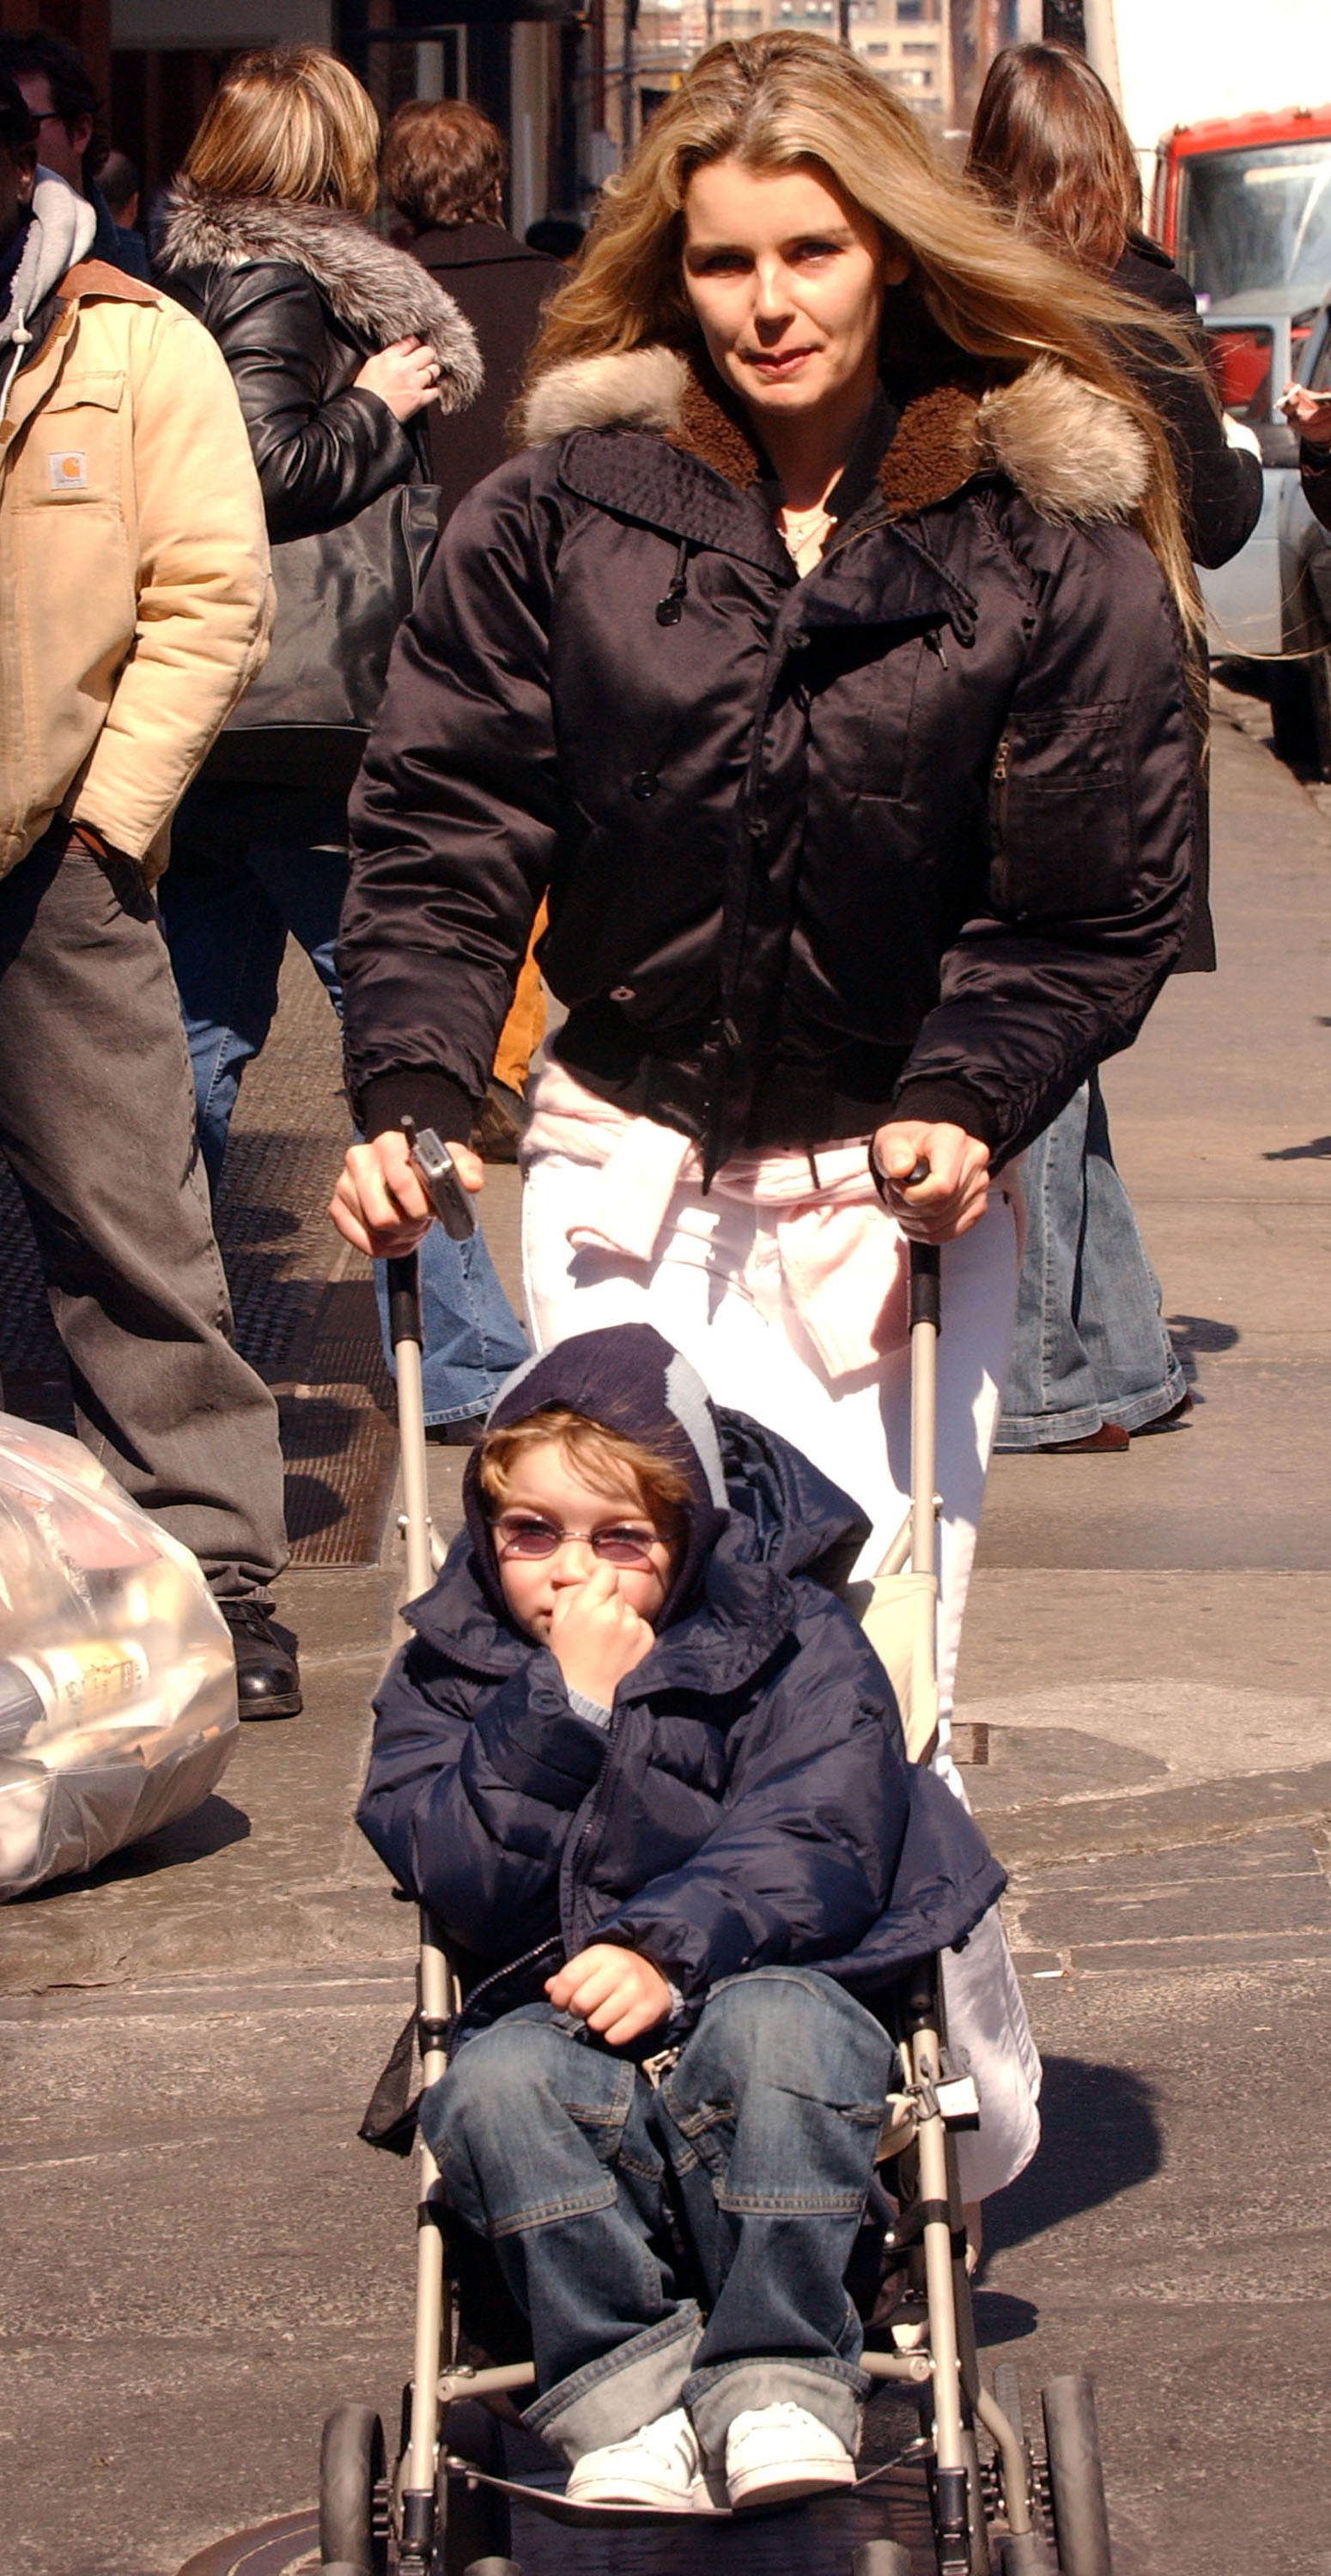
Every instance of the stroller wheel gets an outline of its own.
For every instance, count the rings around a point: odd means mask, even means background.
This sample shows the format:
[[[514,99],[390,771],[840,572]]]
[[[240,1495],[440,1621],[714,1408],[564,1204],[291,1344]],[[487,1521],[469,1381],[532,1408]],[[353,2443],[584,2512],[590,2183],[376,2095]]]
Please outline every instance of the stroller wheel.
[[[358,2576],[387,2576],[388,2518],[383,2429],[378,2415],[368,2407],[345,2402],[334,2409],[324,2423],[321,2451],[319,2501],[319,2537],[321,2566],[356,2569]]]
[[[1070,2374],[1053,2379],[1042,2391],[1050,2498],[1060,2576],[1112,2576],[1111,2552],[1093,2385],[1085,2374]]]
[[[461,2477],[448,2475],[441,2466],[438,2477],[435,2552],[431,2576],[467,2576],[479,2561],[508,2562],[511,2539],[508,2498],[480,2485],[469,2488]],[[461,2400],[448,2408],[441,2429],[441,2449],[450,2456],[464,2458],[491,2475],[504,2476],[506,2467],[501,2424],[491,2410],[476,2400]]]

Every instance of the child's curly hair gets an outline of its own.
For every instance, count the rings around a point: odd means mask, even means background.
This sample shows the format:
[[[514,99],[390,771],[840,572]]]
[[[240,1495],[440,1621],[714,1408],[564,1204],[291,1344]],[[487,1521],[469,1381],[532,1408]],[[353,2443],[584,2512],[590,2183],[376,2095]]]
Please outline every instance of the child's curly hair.
[[[634,1508],[642,1511],[676,1554],[685,1541],[692,1497],[687,1477],[669,1457],[569,1407],[551,1406],[486,1433],[477,1453],[477,1475],[490,1514],[505,1507],[518,1461],[533,1447],[554,1442],[564,1447],[576,1472],[592,1490],[614,1500],[632,1493]]]

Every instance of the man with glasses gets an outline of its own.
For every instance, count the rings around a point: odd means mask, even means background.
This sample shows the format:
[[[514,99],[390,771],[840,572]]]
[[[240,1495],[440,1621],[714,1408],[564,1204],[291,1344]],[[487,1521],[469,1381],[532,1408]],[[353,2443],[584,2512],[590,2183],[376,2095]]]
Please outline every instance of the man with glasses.
[[[97,180],[109,154],[96,92],[75,49],[52,34],[37,32],[25,35],[0,34],[0,69],[17,83],[36,125],[38,163],[62,179],[91,205],[97,222],[89,255],[143,279],[148,277],[147,249],[140,235],[117,225]]]

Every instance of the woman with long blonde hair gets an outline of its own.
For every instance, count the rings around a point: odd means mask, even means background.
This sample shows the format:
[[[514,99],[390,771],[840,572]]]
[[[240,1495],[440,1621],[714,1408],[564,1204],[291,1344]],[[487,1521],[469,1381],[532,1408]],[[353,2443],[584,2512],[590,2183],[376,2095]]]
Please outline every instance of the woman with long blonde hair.
[[[517,454],[456,513],[404,638],[354,800],[354,872],[341,933],[351,1076],[368,1142],[350,1154],[333,1211],[348,1240],[379,1252],[408,1248],[428,1222],[402,1139],[402,1113],[463,1140],[537,902],[549,892],[543,972],[567,1012],[534,1100],[524,1218],[528,1315],[539,1346],[592,1326],[645,1316],[695,1363],[716,1398],[780,1429],[856,1498],[870,1527],[861,1567],[874,1567],[901,1521],[907,1477],[906,1238],[943,1245],[940,1672],[945,1713],[1011,1323],[1019,1254],[1012,1162],[1101,1055],[1131,1042],[1183,935],[1193,814],[1183,633],[1197,612],[1166,442],[1115,353],[1139,325],[1110,287],[1020,237],[938,161],[916,120],[851,56],[812,36],[778,34],[711,48],[662,107],[599,211],[581,268],[556,298],[534,357]],[[1010,2179],[1034,2148],[1037,2068],[1006,1955],[994,1938],[947,1962],[950,2021],[972,2052],[986,2105],[980,2137],[963,2141],[971,2198]]]

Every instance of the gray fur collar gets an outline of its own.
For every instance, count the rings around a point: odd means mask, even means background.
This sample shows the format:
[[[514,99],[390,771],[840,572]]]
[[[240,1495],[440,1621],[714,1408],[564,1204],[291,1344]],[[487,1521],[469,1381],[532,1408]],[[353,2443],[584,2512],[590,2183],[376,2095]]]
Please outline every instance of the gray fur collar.
[[[338,319],[377,349],[412,335],[430,343],[442,368],[438,401],[445,412],[457,411],[476,399],[484,376],[474,333],[456,303],[414,258],[384,242],[360,217],[335,209],[203,190],[183,178],[170,190],[160,256],[161,269],[235,268],[269,260],[300,267],[310,275]]]
[[[978,472],[998,470],[1008,477],[1042,516],[1056,523],[1088,524],[1131,517],[1148,488],[1149,460],[1142,434],[1121,406],[1050,360],[1037,360],[1012,382],[978,393],[959,384],[940,384],[908,402],[880,472],[885,498],[894,517],[939,502]],[[526,442],[539,445],[581,429],[630,428],[655,432],[742,484],[751,479],[758,461],[741,427],[721,408],[685,357],[663,345],[569,362],[542,376],[528,395],[523,417]]]

